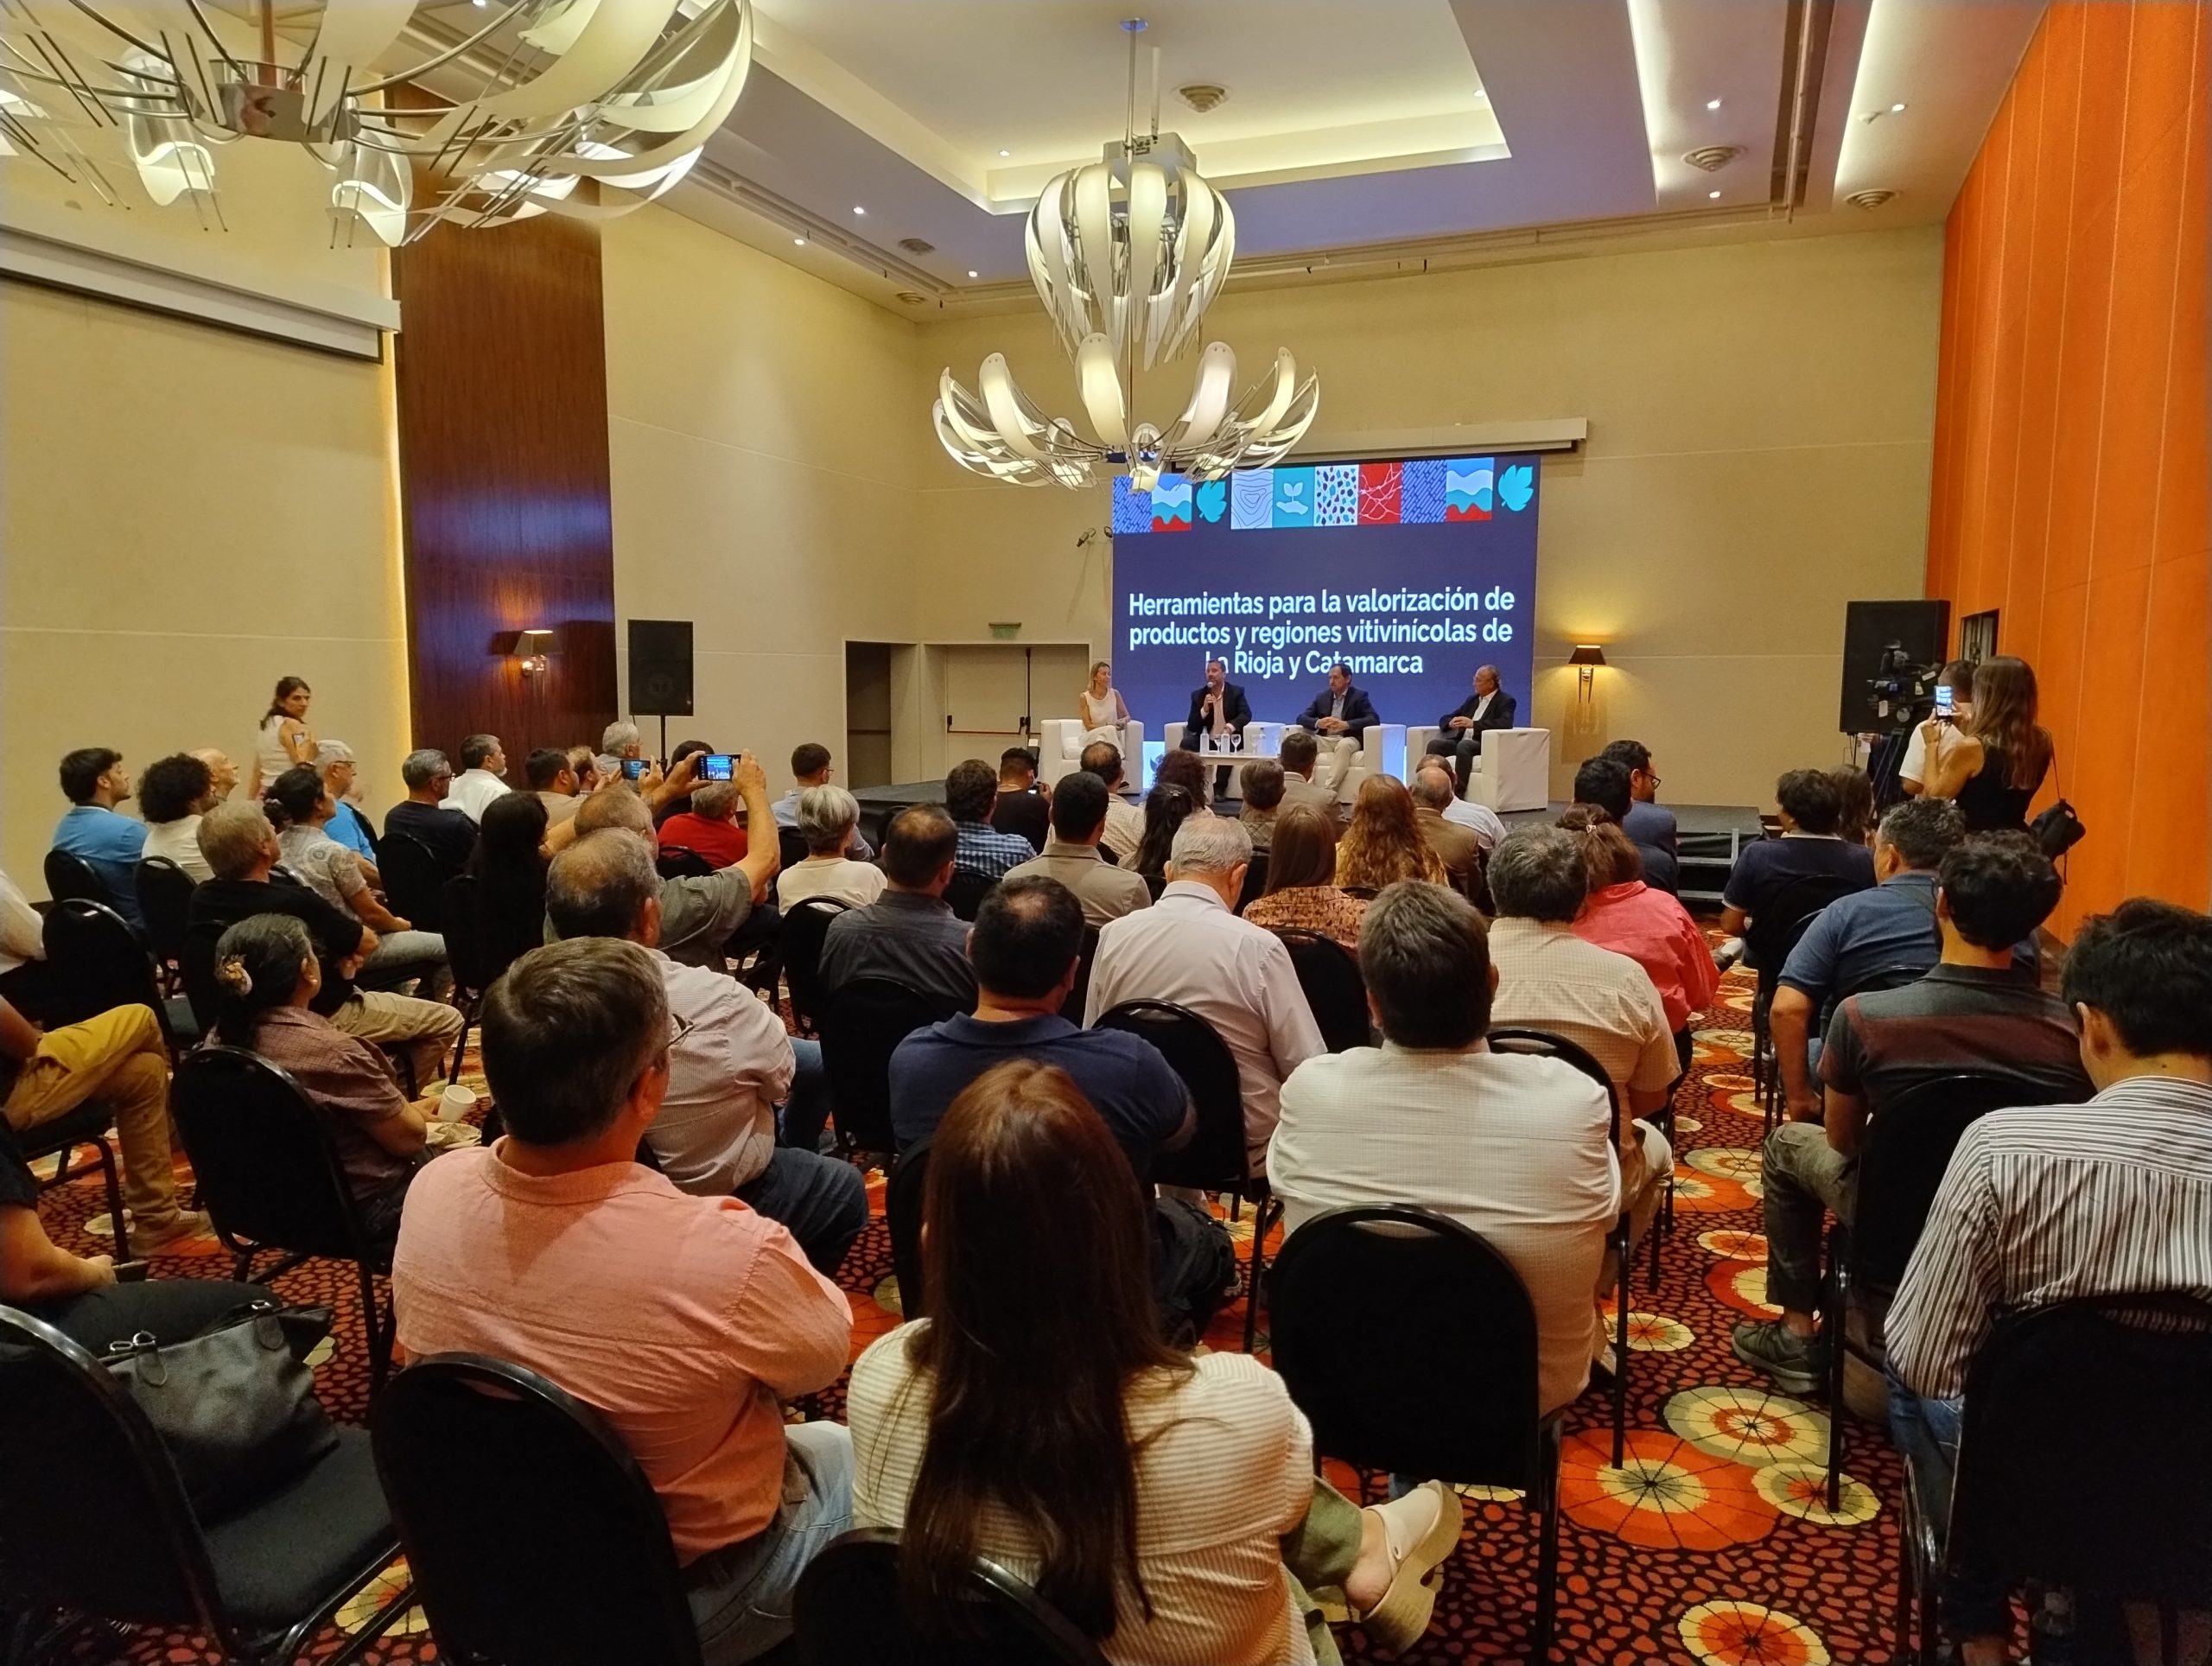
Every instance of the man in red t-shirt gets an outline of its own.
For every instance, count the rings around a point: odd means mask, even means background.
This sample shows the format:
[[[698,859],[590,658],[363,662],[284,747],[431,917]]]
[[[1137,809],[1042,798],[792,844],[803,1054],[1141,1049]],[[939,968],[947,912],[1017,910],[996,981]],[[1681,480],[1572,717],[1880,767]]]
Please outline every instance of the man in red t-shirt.
[[[734,817],[740,800],[738,787],[732,782],[713,782],[693,788],[690,809],[669,817],[658,829],[658,840],[663,852],[677,846],[696,851],[717,870],[734,865],[746,857],[748,847],[747,832],[735,824]]]

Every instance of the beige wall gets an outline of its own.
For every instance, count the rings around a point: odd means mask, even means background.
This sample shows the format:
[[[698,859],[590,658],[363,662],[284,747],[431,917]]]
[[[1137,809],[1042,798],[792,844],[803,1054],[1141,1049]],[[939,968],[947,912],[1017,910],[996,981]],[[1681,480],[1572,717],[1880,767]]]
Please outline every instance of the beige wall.
[[[313,684],[315,730],[350,742],[361,756],[367,801],[378,811],[400,794],[397,765],[405,746],[405,654],[391,486],[386,369],[13,283],[0,283],[0,366],[4,366],[4,609],[0,609],[0,706],[9,741],[0,777],[5,870],[34,895],[43,895],[41,863],[62,809],[54,768],[66,750],[96,743],[120,748],[134,773],[158,754],[213,744],[248,762],[257,721],[279,675],[302,674]]]
[[[1575,762],[1611,737],[1630,734],[1654,747],[1671,801],[1764,804],[1782,769],[1841,758],[1834,717],[1846,601],[1921,594],[1931,450],[1942,233],[1936,227],[1670,251],[1586,256],[1421,277],[1234,293],[1209,321],[1249,377],[1282,345],[1322,375],[1322,429],[1361,431],[1581,416],[1591,426],[1583,453],[1546,461],[1539,563],[1535,721],[1554,730],[1554,795],[1566,793]],[[915,629],[921,638],[976,638],[988,620],[1022,620],[1026,638],[1106,641],[1111,616],[1108,544],[1076,540],[1109,518],[1105,492],[1021,491],[968,475],[938,454],[921,474],[925,547]],[[982,358],[999,349],[1047,410],[1077,411],[1071,378],[1040,312],[925,327],[919,341],[925,372],[911,421],[919,431],[930,386],[944,364],[970,386]],[[1578,639],[1606,645],[1592,724],[1573,726],[1573,675],[1560,663]],[[1187,366],[1179,394],[1166,381],[1139,405],[1172,414],[1187,393]]]

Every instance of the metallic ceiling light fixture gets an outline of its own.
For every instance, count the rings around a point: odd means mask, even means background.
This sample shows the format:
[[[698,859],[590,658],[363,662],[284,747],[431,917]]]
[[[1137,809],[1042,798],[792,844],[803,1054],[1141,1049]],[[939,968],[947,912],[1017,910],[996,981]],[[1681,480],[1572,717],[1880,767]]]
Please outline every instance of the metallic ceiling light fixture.
[[[1165,430],[1148,422],[1129,423],[1136,373],[1174,357],[1194,340],[1234,256],[1234,218],[1224,198],[1198,173],[1194,158],[1179,137],[1158,131],[1159,51],[1153,52],[1154,109],[1149,133],[1136,133],[1136,37],[1146,23],[1130,19],[1126,136],[1104,148],[1104,160],[1058,175],[1046,183],[1029,218],[1025,242],[1033,284],[1077,367],[1079,394],[1096,439],[1086,438],[1067,417],[1048,417],[1016,384],[1002,353],[984,359],[975,393],[942,372],[932,421],[946,452],[969,470],[1019,485],[1090,486],[1101,462],[1125,469],[1138,489],[1149,489],[1164,470],[1205,480],[1274,463],[1302,437],[1318,412],[1318,378],[1300,379],[1292,354],[1279,350],[1269,373],[1236,397],[1236,356],[1224,342],[1210,342],[1201,351],[1189,404]]]
[[[0,0],[0,138],[119,207],[124,199],[103,162],[126,162],[156,205],[184,198],[221,226],[214,151],[245,137],[299,145],[330,172],[334,238],[364,227],[387,245],[411,240],[441,220],[486,226],[551,212],[598,219],[628,212],[673,188],[734,105],[747,78],[753,43],[751,0],[494,0],[472,34],[402,68],[393,64],[423,4],[404,0]],[[424,79],[444,69],[442,86],[473,76],[478,84],[455,100],[429,91]],[[426,107],[391,107],[382,96],[411,82]]]

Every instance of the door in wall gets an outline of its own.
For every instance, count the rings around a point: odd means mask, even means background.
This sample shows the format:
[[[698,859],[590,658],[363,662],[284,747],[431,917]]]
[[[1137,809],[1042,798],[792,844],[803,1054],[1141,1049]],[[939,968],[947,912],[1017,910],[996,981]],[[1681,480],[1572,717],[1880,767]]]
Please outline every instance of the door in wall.
[[[981,758],[995,766],[1002,751],[1024,742],[1046,718],[1076,715],[1076,701],[1088,671],[1089,648],[1082,644],[970,644],[944,645],[938,653],[942,695],[942,769],[967,758]]]
[[[844,754],[838,760],[837,779],[849,788],[886,785],[892,781],[892,644],[848,642],[846,649],[846,701],[847,727]]]

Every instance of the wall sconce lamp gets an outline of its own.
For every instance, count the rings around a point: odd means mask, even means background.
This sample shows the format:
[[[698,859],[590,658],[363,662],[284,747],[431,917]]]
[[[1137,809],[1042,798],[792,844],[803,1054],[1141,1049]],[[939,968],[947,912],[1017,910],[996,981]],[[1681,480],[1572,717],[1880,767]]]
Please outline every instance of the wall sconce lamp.
[[[1607,664],[1602,645],[1580,644],[1576,645],[1568,663],[1578,670],[1578,704],[1586,715],[1592,704],[1595,671]]]
[[[514,654],[522,672],[527,676],[541,675],[550,669],[549,655],[560,651],[557,633],[549,627],[521,630],[518,634]]]

